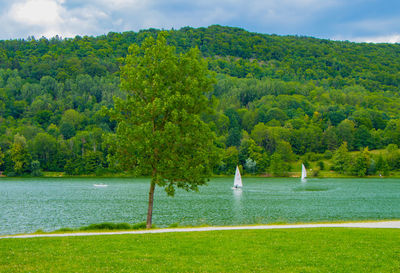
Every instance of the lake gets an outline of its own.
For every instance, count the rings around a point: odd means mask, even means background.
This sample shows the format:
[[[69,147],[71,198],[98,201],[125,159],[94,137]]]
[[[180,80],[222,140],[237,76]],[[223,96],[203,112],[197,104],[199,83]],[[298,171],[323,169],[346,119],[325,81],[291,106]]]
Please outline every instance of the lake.
[[[294,178],[243,178],[244,189],[240,191],[232,190],[233,178],[214,178],[205,186],[201,187],[198,193],[178,190],[174,197],[168,197],[162,188],[157,188],[155,196],[153,223],[160,227],[165,227],[177,223],[181,225],[232,225],[332,221],[400,219],[400,179],[309,179],[305,184]],[[50,231],[65,227],[79,227],[95,223],[108,222],[125,222],[134,223],[146,221],[149,179],[115,178],[41,178],[34,179],[0,178],[0,234],[11,234],[33,232],[39,229]],[[94,187],[94,184],[107,184],[107,187]]]

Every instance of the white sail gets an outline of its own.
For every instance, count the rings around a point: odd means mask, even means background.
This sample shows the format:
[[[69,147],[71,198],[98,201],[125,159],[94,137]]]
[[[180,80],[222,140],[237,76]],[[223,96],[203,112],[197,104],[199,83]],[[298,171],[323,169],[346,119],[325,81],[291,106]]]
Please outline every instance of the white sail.
[[[242,188],[242,181],[240,173],[238,166],[237,165],[234,181],[234,188]]]
[[[302,165],[302,170],[301,177],[301,181],[304,182],[306,181],[307,174],[306,169],[303,163]]]

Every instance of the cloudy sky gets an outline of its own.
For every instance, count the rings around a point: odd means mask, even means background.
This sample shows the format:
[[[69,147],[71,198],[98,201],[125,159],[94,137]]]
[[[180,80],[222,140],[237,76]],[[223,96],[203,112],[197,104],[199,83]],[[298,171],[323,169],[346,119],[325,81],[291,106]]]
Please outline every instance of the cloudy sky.
[[[214,24],[239,27],[250,31],[269,34],[290,35],[301,35],[340,40],[375,42],[400,42],[400,1],[396,0],[211,0],[199,0],[195,1],[185,0],[0,0],[0,39],[26,38],[31,35],[39,38],[43,36],[50,38],[56,35],[63,37],[73,37],[77,35],[101,35],[110,32],[136,31],[152,27],[162,29],[180,28],[185,26],[198,27],[204,27]]]

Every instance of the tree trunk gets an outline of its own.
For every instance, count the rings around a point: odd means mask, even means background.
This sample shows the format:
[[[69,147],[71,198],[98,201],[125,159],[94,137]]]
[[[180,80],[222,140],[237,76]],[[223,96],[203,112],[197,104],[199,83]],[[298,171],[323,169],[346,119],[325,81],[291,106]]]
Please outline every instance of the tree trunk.
[[[155,181],[152,179],[150,187],[149,196],[148,210],[147,219],[146,227],[147,229],[151,229],[152,225],[152,217],[153,205],[154,195],[155,185]]]

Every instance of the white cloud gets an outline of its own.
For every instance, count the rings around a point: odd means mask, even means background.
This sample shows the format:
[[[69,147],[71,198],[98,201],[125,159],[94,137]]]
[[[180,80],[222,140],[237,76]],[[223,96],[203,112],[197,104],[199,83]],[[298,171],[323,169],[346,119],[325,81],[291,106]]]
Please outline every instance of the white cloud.
[[[58,24],[62,22],[60,15],[63,9],[61,5],[61,2],[52,0],[28,0],[28,1],[12,5],[9,14],[10,18],[15,20],[15,22],[32,25]]]
[[[336,40],[346,40],[356,42],[375,43],[400,43],[400,34],[391,34],[393,35],[369,36],[363,36],[351,37],[341,36],[337,36],[332,39]]]
[[[380,36],[372,37],[356,38],[355,42],[356,41],[359,39],[360,39],[359,41],[369,42],[374,43],[399,43],[400,41],[400,37],[399,33],[394,35]]]
[[[40,37],[44,36],[49,38],[58,35],[64,37],[73,37],[77,35],[88,35],[95,34],[100,30],[99,21],[103,20],[108,21],[110,16],[104,11],[94,6],[89,6],[83,5],[76,8],[71,8],[67,6],[65,0],[22,0],[12,4],[7,11],[0,15],[0,24],[4,26],[1,32],[1,36],[8,35],[6,38],[21,38],[18,33],[24,33],[23,38],[30,36]]]

